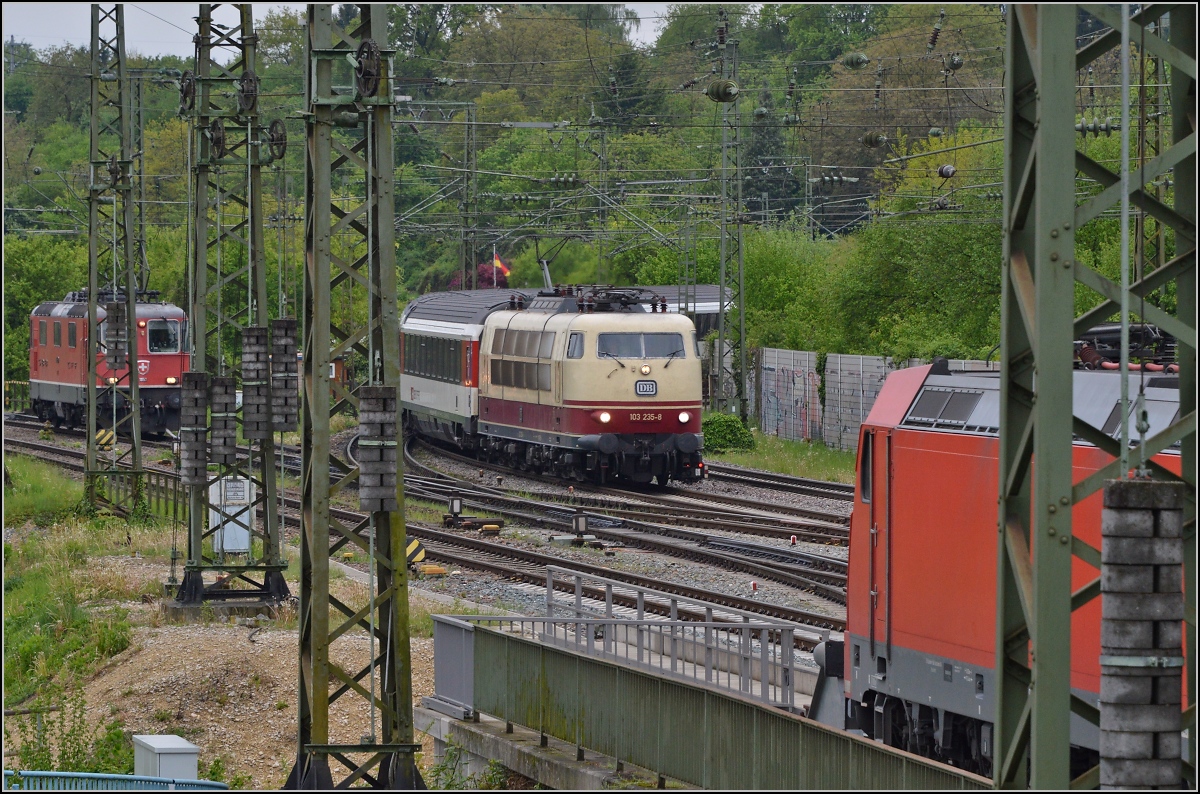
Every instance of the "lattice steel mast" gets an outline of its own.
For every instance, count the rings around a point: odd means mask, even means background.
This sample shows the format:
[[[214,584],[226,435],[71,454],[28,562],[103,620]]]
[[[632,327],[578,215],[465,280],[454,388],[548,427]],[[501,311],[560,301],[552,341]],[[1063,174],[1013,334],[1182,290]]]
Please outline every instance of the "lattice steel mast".
[[[732,406],[743,422],[747,421],[745,328],[744,305],[744,261],[742,228],[743,212],[743,187],[740,138],[740,114],[737,102],[738,70],[738,40],[729,38],[730,28],[725,11],[720,9],[717,30],[717,46],[720,53],[722,78],[734,86],[734,95],[722,105],[720,244],[719,258],[720,311],[718,317],[718,340],[714,364],[717,368],[716,393],[711,398],[715,410],[726,411]],[[737,326],[736,333],[729,328],[730,314],[736,306]],[[730,361],[730,369],[725,368],[726,355]]]
[[[1072,434],[1117,458],[1122,450],[1116,440],[1072,416],[1072,341],[1119,310],[1121,287],[1075,259],[1076,231],[1121,200],[1121,177],[1075,149],[1074,104],[1077,72],[1120,43],[1121,14],[1109,5],[1016,5],[1009,11],[1005,93],[1005,163],[997,638],[997,695],[993,776],[1000,787],[1025,787],[1027,778],[1034,788],[1094,787],[1099,781],[1098,766],[1076,781],[1070,781],[1070,715],[1098,722],[1099,709],[1071,692],[1071,613],[1099,595],[1100,552],[1072,535],[1072,508],[1120,474],[1120,459],[1077,483],[1072,478]],[[1144,318],[1179,339],[1179,415],[1169,426],[1127,453],[1131,468],[1178,441],[1181,445],[1182,479],[1188,485],[1185,524],[1186,657],[1195,660],[1196,311],[1195,248],[1195,7],[1170,5],[1170,42],[1146,30],[1146,49],[1170,64],[1171,146],[1130,176],[1129,200],[1175,232],[1175,257],[1130,285],[1129,296]],[[1076,52],[1076,14],[1080,7],[1113,28]],[[1073,319],[1077,281],[1106,298],[1100,306]],[[1173,167],[1176,181],[1173,203],[1157,200],[1145,186]],[[1173,282],[1179,302],[1173,313],[1138,299]],[[1163,16],[1168,6],[1148,6],[1129,21],[1134,41],[1140,40],[1142,26]],[[1105,188],[1076,207],[1076,171]],[[1087,572],[1089,583],[1072,591],[1072,568]],[[1190,711],[1190,758],[1195,759],[1195,707]],[[1177,479],[1172,473],[1150,462],[1154,478]],[[1189,703],[1195,703],[1194,686],[1189,686]]]
[[[191,371],[205,377],[184,379],[211,396],[212,460],[218,467],[214,477],[203,467],[189,488],[188,547],[184,578],[176,598],[183,604],[236,597],[276,602],[288,596],[277,498],[276,455],[270,424],[261,414],[269,408],[269,389],[266,376],[266,342],[270,296],[267,286],[263,224],[261,166],[273,158],[258,116],[257,36],[250,3],[230,6],[236,15],[229,25],[214,22],[215,5],[199,5],[196,70],[181,77],[181,108],[192,120],[193,174],[193,252],[190,318],[192,360]],[[203,541],[214,539],[219,527],[206,525],[213,510],[223,521],[234,520],[249,527],[251,542],[246,561],[228,559],[224,546],[206,555]],[[245,460],[237,458],[233,371],[227,363],[229,347],[243,347],[243,433],[251,452]],[[228,512],[210,498],[210,486],[226,489],[225,478],[255,484],[254,501]],[[229,572],[249,588],[232,589],[203,584],[204,571]],[[183,446],[189,446],[188,434],[206,429],[186,426]],[[237,55],[229,64],[220,56],[231,51]],[[261,555],[255,558],[255,541],[261,544]]]
[[[399,384],[399,317],[395,263],[391,73],[391,52],[379,46],[387,40],[387,19],[382,6],[359,5],[359,18],[345,31],[333,22],[331,5],[309,5],[307,15],[307,183],[304,358],[302,413],[302,504],[299,711],[298,757],[286,787],[331,788],[330,757],[348,770],[343,786],[361,779],[378,788],[413,788],[418,779],[413,760],[411,686],[403,490],[396,454],[401,425],[396,396]],[[349,544],[369,555],[373,587],[363,604],[346,604],[329,594],[329,558]],[[330,417],[348,404],[360,410],[359,468],[349,467],[331,454]],[[331,383],[329,367],[334,355],[358,350],[368,361],[368,379],[362,386],[347,391]],[[370,703],[371,729],[365,737],[340,734],[330,715],[361,697]],[[331,515],[330,497],[357,477],[361,504],[370,514],[352,527]],[[343,285],[366,303],[367,322],[333,321],[330,299],[332,290]],[[331,648],[358,641],[357,629],[366,629],[371,646],[369,663],[359,671],[344,668]],[[331,464],[343,472],[333,482]],[[349,59],[354,72],[343,77]]]
[[[110,483],[126,467],[132,480],[131,489],[107,489],[107,497],[115,500],[117,492],[128,492],[129,502],[120,506],[140,512],[143,499],[139,373],[136,315],[138,266],[133,235],[135,224],[132,172],[133,158],[130,95],[125,46],[123,5],[105,6],[94,4],[91,8],[91,114],[90,125],[88,327],[86,343],[88,365],[87,410],[86,494],[90,505],[95,505],[100,478]],[[130,435],[130,449],[121,455],[114,454],[102,465],[97,435],[99,410],[111,411],[114,432]],[[101,341],[97,309],[102,301],[106,312],[105,338]],[[97,356],[104,351],[106,368],[101,372]],[[106,379],[103,387],[96,386],[99,378]]]

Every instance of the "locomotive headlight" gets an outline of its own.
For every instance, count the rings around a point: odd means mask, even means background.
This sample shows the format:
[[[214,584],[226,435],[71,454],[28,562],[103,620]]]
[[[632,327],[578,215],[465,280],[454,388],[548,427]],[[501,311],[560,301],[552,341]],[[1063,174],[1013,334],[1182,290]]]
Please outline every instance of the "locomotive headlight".
[[[649,375],[651,371],[651,367],[647,364],[645,364],[640,367],[640,373],[643,375]]]
[[[611,421],[611,414],[606,411],[601,411],[598,417],[599,421],[606,424]]]
[[[172,385],[176,384],[177,380],[174,376],[169,376],[165,379],[167,384]]]
[[[684,411],[679,413],[679,421],[682,423],[687,423],[691,418],[689,412]]]

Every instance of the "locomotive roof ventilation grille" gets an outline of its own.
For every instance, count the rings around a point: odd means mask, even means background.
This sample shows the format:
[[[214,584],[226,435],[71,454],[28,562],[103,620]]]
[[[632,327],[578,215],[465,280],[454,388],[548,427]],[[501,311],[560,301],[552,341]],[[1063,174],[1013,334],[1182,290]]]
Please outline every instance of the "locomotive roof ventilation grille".
[[[990,425],[968,424],[985,391],[980,390],[966,390],[926,386],[921,391],[902,422],[902,426],[941,429],[953,429],[958,431],[991,434],[998,433],[999,428]]]

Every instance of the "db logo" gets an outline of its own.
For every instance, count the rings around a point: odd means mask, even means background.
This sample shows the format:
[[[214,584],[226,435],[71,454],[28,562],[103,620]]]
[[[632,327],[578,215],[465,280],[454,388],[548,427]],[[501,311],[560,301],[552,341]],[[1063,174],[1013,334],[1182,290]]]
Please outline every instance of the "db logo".
[[[150,362],[147,360],[138,360],[138,369],[139,375],[143,377],[147,376],[150,370]]]

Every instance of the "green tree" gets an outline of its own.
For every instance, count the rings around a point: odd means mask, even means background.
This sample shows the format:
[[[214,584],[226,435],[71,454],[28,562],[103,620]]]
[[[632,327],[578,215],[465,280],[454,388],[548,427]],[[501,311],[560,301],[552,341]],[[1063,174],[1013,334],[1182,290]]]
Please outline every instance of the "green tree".
[[[889,6],[878,4],[799,4],[774,7],[771,13],[786,17],[788,21],[787,42],[804,61],[833,61],[852,48],[877,35],[888,14]]]
[[[32,96],[28,114],[32,122],[40,128],[61,120],[74,125],[82,125],[90,114],[90,86],[87,76],[91,69],[91,55],[89,46],[73,46],[68,44],[39,51],[39,68],[31,72]]]
[[[27,380],[29,371],[30,312],[40,303],[51,300],[61,300],[67,292],[85,287],[87,276],[87,248],[80,243],[42,235],[23,238],[8,234],[4,241],[5,340],[4,349],[6,380]]]

